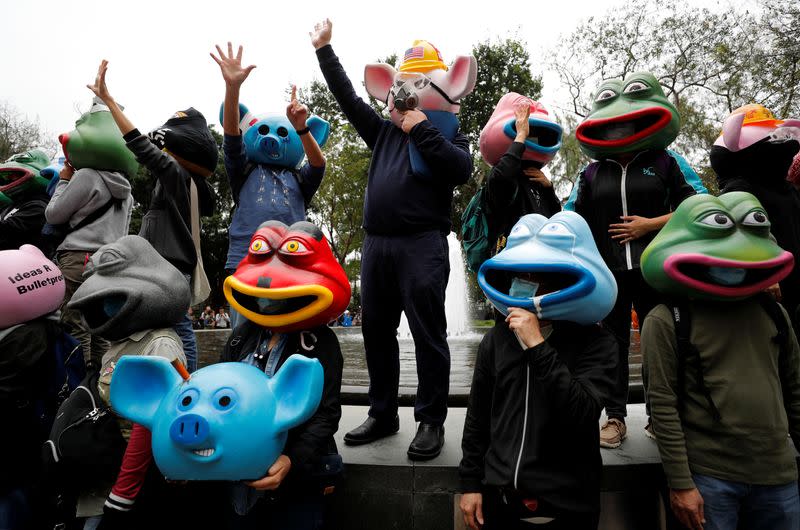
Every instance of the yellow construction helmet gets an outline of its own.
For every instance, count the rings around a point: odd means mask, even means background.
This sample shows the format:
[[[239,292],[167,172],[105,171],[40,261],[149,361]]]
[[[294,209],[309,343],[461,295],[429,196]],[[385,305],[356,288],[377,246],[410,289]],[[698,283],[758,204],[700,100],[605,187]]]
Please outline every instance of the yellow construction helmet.
[[[425,40],[415,40],[410,48],[406,50],[399,68],[400,72],[418,72],[422,73],[437,69],[447,71],[449,67],[443,62],[440,51],[432,44]]]
[[[745,126],[750,125],[773,126],[778,126],[784,122],[781,120],[777,120],[769,109],[762,105],[758,104],[752,103],[740,107],[734,110],[730,115],[741,114],[745,115],[742,125]]]

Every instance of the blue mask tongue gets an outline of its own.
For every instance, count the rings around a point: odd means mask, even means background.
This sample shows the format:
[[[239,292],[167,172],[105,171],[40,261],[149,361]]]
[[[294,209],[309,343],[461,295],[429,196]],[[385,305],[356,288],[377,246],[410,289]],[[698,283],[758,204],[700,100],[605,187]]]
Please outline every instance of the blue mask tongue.
[[[509,296],[517,298],[523,298],[530,299],[534,297],[539,285],[538,283],[515,277],[512,281],[509,292]]]
[[[744,281],[747,271],[742,268],[714,267],[710,267],[708,271],[708,276],[716,283],[726,286],[734,286],[739,285]]]

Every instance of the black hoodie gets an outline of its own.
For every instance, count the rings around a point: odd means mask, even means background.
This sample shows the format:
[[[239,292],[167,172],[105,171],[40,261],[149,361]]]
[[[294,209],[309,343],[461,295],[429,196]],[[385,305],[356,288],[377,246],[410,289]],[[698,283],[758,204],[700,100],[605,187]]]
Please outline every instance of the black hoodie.
[[[779,246],[794,255],[796,264],[800,262],[800,193],[786,180],[793,158],[800,148],[798,141],[792,140],[776,142],[765,139],[737,152],[732,152],[722,146],[715,146],[711,149],[710,158],[711,165],[717,176],[720,192],[744,191],[753,194],[766,210],[771,222],[771,232]],[[796,265],[791,274],[780,283],[784,305],[793,317],[800,302],[800,266]]]
[[[459,468],[462,492],[480,492],[483,485],[515,489],[525,497],[535,497],[564,510],[586,512],[599,511],[601,462],[599,447],[599,417],[605,401],[614,385],[617,368],[617,344],[612,335],[597,325],[583,326],[566,322],[556,322],[551,335],[541,344],[524,351],[505,322],[500,321],[486,335],[479,346],[462,441],[463,458]]]

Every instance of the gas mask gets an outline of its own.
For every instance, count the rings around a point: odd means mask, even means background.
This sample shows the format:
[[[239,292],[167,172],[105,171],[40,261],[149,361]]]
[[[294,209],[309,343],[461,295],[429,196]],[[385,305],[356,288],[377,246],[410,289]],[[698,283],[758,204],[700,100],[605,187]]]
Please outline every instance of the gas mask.
[[[417,109],[420,104],[420,93],[425,90],[429,86],[435,90],[449,103],[453,105],[459,105],[453,100],[425,74],[417,72],[397,72],[394,78],[394,81],[389,91],[390,98],[394,103],[394,108],[401,112]]]

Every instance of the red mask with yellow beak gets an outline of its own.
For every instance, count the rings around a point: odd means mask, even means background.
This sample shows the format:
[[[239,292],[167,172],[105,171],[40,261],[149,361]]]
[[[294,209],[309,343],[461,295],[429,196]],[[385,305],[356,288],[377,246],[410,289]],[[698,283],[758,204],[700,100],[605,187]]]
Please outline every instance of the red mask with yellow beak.
[[[305,330],[324,324],[340,315],[349,305],[351,290],[346,274],[338,262],[321,230],[312,223],[301,221],[288,226],[278,221],[269,221],[262,224],[252,236],[248,253],[240,263],[235,272],[225,280],[223,288],[225,297],[233,308],[249,320],[261,326],[280,333]]]

